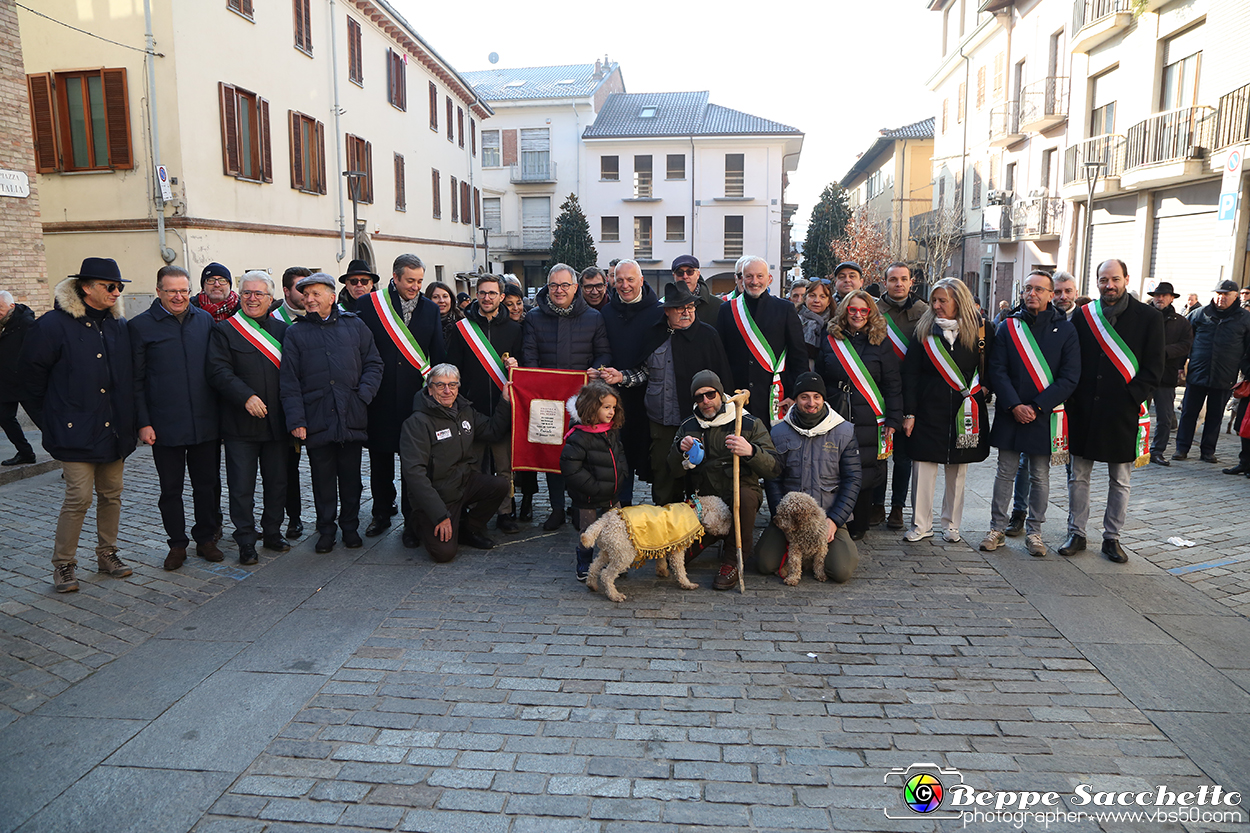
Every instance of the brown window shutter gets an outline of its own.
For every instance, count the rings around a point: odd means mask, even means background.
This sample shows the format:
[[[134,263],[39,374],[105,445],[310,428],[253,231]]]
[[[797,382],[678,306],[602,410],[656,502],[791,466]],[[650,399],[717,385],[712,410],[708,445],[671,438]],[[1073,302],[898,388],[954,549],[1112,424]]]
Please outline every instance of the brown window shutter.
[[[241,13],[249,18],[253,17],[253,0],[240,0],[239,4]]]
[[[317,189],[318,193],[323,195],[327,193],[325,154],[324,126],[319,120],[316,124],[315,136],[316,134],[316,155],[318,167],[318,185]]]
[[[438,170],[432,168],[432,215],[434,219],[441,219],[441,213],[440,175]]]
[[[219,81],[219,96],[221,115],[223,158],[223,174],[230,176],[238,176],[240,172],[237,100],[235,88]]]
[[[365,181],[365,197],[363,201],[372,204],[374,200],[373,189],[372,157],[371,150],[371,143],[367,142],[361,142],[364,156],[364,170],[366,174]]]
[[[395,86],[393,52],[388,48],[386,58],[387,82],[387,97],[388,103],[395,104],[395,99],[394,92]]]
[[[35,145],[36,171],[40,173],[54,172],[60,170],[53,99],[53,76],[49,73],[28,75],[28,89],[32,121],[32,133]]]
[[[982,66],[977,69],[976,90],[976,107],[979,111],[983,106],[985,99],[986,77],[986,67]]]
[[[430,128],[437,131],[438,125],[438,93],[435,83],[431,81],[429,87]]]
[[[459,199],[457,178],[450,176],[450,197],[451,221],[454,223],[459,221]]]
[[[477,146],[476,141],[477,136],[475,119],[474,121],[471,117],[469,121],[470,125],[471,149],[472,156],[476,157]]]
[[[305,175],[303,167],[302,120],[300,116],[293,111],[288,111],[288,117],[291,187],[298,190],[306,188]]]
[[[293,0],[295,46],[303,48],[304,44],[304,18],[302,10],[303,0]]]
[[[460,148],[464,148],[465,144],[464,125],[464,113],[463,108],[457,106],[457,118],[458,144]]]
[[[125,68],[103,69],[102,74],[110,166],[114,169],[132,169],[134,165],[130,138],[129,111]]]
[[[471,203],[471,189],[468,182],[462,182],[461,187],[461,195],[462,209],[461,216],[463,224],[470,224],[471,218],[471,213],[470,209]]]
[[[405,180],[404,157],[399,154],[394,154],[394,161],[396,210],[406,210],[406,185]]]
[[[450,96],[446,97],[447,137],[448,141],[454,141],[453,107],[453,104]]]
[[[358,80],[356,74],[356,62],[355,58],[356,46],[356,35],[355,23],[349,15],[347,21],[347,55],[349,74],[349,80]]]
[[[474,187],[474,228],[481,227],[481,204],[480,189]]]
[[[517,164],[517,129],[506,129],[502,131],[502,165],[509,166]]]
[[[269,102],[265,99],[258,97],[258,116],[261,151],[261,163],[262,167],[261,178],[263,182],[273,182],[273,170],[271,140]]]

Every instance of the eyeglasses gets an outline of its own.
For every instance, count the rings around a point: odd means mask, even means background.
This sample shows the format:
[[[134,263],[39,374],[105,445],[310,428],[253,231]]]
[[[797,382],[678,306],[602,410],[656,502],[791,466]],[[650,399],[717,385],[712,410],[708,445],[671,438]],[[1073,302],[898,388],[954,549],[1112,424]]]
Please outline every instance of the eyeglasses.
[[[111,293],[115,291],[119,293],[124,292],[124,284],[118,283],[108,283],[96,282],[95,285],[103,287],[105,291]]]
[[[203,281],[207,285],[230,285],[231,281],[227,278],[219,276],[210,276]]]
[[[174,297],[186,296],[190,294],[190,290],[171,290],[157,289],[162,294]]]
[[[871,311],[867,308],[851,307],[847,309],[847,315],[854,317],[868,317]]]
[[[684,316],[694,314],[696,309],[695,305],[691,304],[683,307],[674,308],[670,307],[669,309],[677,311],[680,314]]]
[[[564,292],[568,291],[576,285],[568,282],[563,282],[561,283],[548,283],[547,285],[550,291]]]
[[[495,291],[478,290],[477,295],[479,298],[486,297],[496,297],[500,295],[500,293]]]
[[[673,274],[679,276],[692,276],[698,273],[698,269],[687,267],[673,270]]]
[[[359,286],[373,283],[371,278],[349,278],[346,281],[348,285]]]
[[[719,397],[719,393],[714,390],[709,391],[695,392],[694,397],[695,401],[698,402],[705,400],[712,401]]]
[[[271,293],[265,290],[245,290],[240,293],[242,297],[248,298],[265,297],[271,297]]]
[[[430,386],[437,389],[442,390],[458,389],[460,386],[460,382],[456,381],[452,381],[450,382],[429,382]]]
[[[1026,286],[1022,289],[1024,294],[1032,293],[1039,294],[1051,293],[1055,290],[1041,286]]]
[[[598,283],[596,284],[584,284],[581,290],[585,293],[599,293],[606,290],[606,283]]]

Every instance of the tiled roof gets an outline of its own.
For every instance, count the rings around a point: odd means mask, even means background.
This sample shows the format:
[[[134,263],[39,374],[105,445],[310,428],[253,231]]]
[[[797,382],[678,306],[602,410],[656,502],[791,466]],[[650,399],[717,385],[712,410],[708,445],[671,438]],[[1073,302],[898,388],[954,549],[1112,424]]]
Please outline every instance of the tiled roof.
[[[585,130],[583,138],[616,138],[660,136],[802,134],[796,128],[707,102],[709,91],[667,93],[615,93],[609,96],[595,123]],[[650,108],[654,108],[654,116],[642,115]]]
[[[594,78],[595,64],[589,64],[520,68],[497,68],[461,73],[481,99],[488,101],[528,100],[536,99],[582,97],[590,96],[619,65],[615,62],[602,67],[602,77]]]
[[[880,133],[882,137],[896,139],[921,139],[934,137],[935,118],[931,116],[921,121],[895,129],[882,129]]]
[[[894,129],[881,129],[878,137],[866,152],[860,155],[850,169],[838,183],[843,187],[849,187],[850,183],[870,168],[873,163],[895,140],[933,139],[935,119],[930,117],[918,122]]]

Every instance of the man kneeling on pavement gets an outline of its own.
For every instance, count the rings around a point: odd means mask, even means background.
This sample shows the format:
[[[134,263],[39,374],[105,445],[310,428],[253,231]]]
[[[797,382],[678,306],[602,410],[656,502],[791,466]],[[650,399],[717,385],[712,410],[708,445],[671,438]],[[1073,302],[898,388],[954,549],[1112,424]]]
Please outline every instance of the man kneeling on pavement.
[[[461,376],[457,366],[445,362],[430,369],[425,388],[417,394],[412,414],[403,423],[400,442],[401,471],[410,495],[416,534],[435,562],[449,562],[456,556],[459,544],[487,550],[495,544],[485,533],[485,527],[510,489],[508,476],[482,474],[479,449],[503,439],[510,429],[510,384],[503,388],[501,400],[491,418],[477,412],[469,400],[460,395]]]

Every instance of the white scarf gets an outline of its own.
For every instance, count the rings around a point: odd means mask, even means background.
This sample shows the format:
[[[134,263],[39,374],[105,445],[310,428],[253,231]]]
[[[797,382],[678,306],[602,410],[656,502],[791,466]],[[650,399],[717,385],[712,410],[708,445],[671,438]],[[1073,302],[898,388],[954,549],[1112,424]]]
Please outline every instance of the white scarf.
[[[949,346],[953,347],[959,334],[959,324],[958,320],[935,318],[934,320],[940,329],[940,333]]]
[[[723,411],[716,415],[710,420],[704,420],[698,410],[696,405],[694,416],[701,428],[706,429],[715,426],[730,424],[734,422],[737,412],[737,405],[733,402],[726,401]]]

